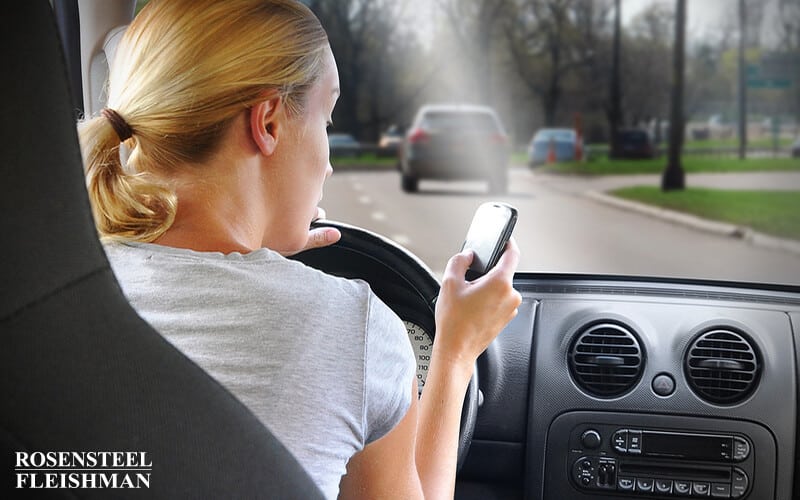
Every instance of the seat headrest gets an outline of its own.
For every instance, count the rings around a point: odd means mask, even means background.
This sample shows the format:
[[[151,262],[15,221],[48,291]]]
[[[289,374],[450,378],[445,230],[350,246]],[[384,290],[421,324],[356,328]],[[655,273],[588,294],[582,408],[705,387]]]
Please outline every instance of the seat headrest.
[[[68,284],[108,266],[104,253],[98,241],[86,192],[71,98],[66,81],[66,69],[55,28],[35,19],[53,19],[50,13],[40,11],[50,8],[48,2],[33,2],[36,7],[17,9],[14,15],[1,16],[0,25],[0,45],[12,49],[4,51],[4,78],[0,80],[0,93],[3,97],[0,107],[0,163],[2,170],[0,205],[0,232],[3,236],[3,257],[0,262],[0,319]],[[34,146],[28,141],[19,137],[34,138]]]

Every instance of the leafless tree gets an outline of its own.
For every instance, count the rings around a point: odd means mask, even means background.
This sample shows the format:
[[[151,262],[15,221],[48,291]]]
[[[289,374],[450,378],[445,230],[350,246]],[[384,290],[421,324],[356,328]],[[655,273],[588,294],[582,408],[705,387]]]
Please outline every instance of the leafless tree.
[[[603,24],[608,11],[608,3],[583,0],[514,0],[513,5],[513,15],[507,17],[505,34],[513,68],[532,94],[539,98],[543,112],[545,125],[556,125],[558,111],[568,77],[581,68],[595,68],[596,50],[599,34],[597,26]]]
[[[491,103],[494,96],[494,91],[492,79],[492,69],[496,67],[496,63],[493,59],[493,46],[498,37],[498,29],[502,27],[504,21],[510,14],[513,0],[436,0],[439,7],[444,14],[460,49],[460,56],[467,60],[467,65],[470,69],[470,77],[475,83],[479,100],[485,103]]]
[[[426,85],[430,78],[425,76],[425,68],[421,71],[422,76],[412,83],[408,77],[408,66],[423,59],[419,42],[413,33],[401,30],[410,5],[408,0],[311,0],[307,3],[320,20],[327,32],[340,74],[341,95],[334,114],[334,129],[350,132],[363,140],[374,140],[385,125],[397,121],[397,112],[415,98],[420,86]]]

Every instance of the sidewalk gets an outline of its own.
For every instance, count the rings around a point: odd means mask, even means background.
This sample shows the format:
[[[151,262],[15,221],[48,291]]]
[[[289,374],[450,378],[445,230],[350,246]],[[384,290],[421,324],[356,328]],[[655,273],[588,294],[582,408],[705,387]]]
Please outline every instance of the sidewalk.
[[[562,176],[549,174],[539,174],[548,177],[548,183],[605,204],[696,229],[728,237],[739,238],[758,246],[786,251],[800,255],[800,241],[791,239],[779,238],[757,232],[748,227],[705,219],[692,215],[627,200],[606,194],[607,191],[623,187],[638,185],[660,185],[660,175],[636,175],[593,177]],[[800,172],[751,172],[741,173],[686,174],[686,186],[736,190],[783,190],[800,191]]]

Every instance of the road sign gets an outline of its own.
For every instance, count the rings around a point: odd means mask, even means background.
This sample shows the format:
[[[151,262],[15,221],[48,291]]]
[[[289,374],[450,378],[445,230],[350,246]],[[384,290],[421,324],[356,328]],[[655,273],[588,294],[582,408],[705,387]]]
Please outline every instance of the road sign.
[[[754,79],[748,78],[747,83],[748,88],[763,89],[786,89],[792,86],[791,80],[785,79]]]
[[[747,85],[750,88],[761,89],[786,89],[792,86],[797,73],[796,69],[800,61],[796,54],[774,53],[761,55],[759,62],[746,64],[745,70]]]

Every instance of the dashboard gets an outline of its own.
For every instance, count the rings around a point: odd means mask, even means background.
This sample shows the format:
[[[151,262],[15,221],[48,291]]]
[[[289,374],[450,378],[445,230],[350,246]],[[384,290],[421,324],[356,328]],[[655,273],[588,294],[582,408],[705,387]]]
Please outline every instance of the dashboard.
[[[793,499],[793,479],[796,471],[797,381],[795,333],[800,325],[800,292],[789,288],[766,289],[737,284],[583,276],[516,275],[515,286],[525,298],[519,315],[500,335],[478,362],[481,402],[470,450],[458,481],[456,498],[632,499],[668,497],[778,499]]]
[[[719,498],[765,500],[800,498],[794,477],[800,477],[797,458],[798,338],[800,331],[800,291],[798,287],[661,278],[516,273],[513,286],[524,296],[519,312],[479,358],[476,369],[473,410],[465,402],[456,489],[456,499],[554,499]],[[376,234],[339,223],[321,222],[339,227],[343,237],[337,245],[301,254],[296,258],[332,274],[367,280],[376,294],[404,320],[418,359],[418,375],[422,391],[429,350],[436,333],[432,315],[439,284],[427,268],[405,249]]]
[[[460,499],[560,499],[713,498],[768,500],[800,498],[795,478],[800,476],[797,458],[798,340],[800,333],[800,287],[662,278],[516,273],[513,285],[524,297],[519,312],[479,358],[463,411],[455,498]],[[433,314],[439,284],[424,264],[396,243],[363,229],[323,220],[319,225],[333,225],[343,233],[338,244],[298,255],[299,260],[332,274],[364,280],[404,320],[418,359],[418,377],[423,386],[426,355],[436,334]]]

